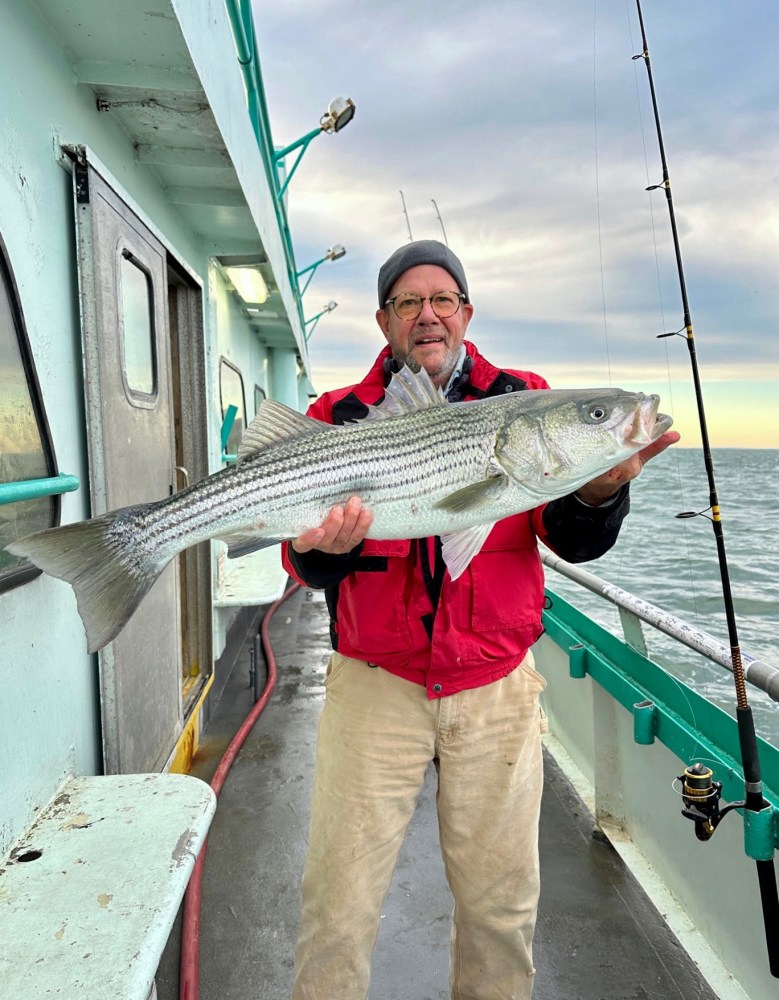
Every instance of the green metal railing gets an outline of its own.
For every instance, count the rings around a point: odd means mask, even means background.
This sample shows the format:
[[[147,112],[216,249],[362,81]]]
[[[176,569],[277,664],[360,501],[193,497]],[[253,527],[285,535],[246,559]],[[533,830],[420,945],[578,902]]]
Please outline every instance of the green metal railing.
[[[77,490],[80,484],[77,477],[65,474],[61,474],[57,476],[24,481],[5,483],[0,483],[0,505],[60,494]]]
[[[276,217],[284,248],[288,276],[300,322],[301,331],[304,331],[304,318],[290,231],[280,187],[270,124],[260,66],[253,18],[250,0],[225,0],[226,7],[246,88],[248,111],[263,163],[268,183],[272,192]]]
[[[737,721],[687,685],[682,685],[661,667],[606,630],[555,593],[546,592],[551,605],[544,613],[543,620],[547,635],[562,649],[568,651],[570,676],[579,679],[589,676],[634,716],[634,741],[639,744],[651,744],[656,738],[681,760],[689,760],[693,755],[717,762],[718,779],[722,781],[722,796],[725,801],[742,800],[744,786]],[[766,808],[745,817],[745,853],[754,860],[770,860],[779,845],[779,749],[758,737],[763,774],[765,799],[771,804]]]

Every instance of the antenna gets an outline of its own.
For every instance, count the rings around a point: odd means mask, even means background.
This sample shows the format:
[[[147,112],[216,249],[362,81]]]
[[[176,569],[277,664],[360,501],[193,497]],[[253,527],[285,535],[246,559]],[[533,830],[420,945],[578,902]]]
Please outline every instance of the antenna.
[[[447,247],[449,246],[442,218],[439,211],[437,204],[435,200],[431,198],[431,201],[435,209],[436,215],[440,224],[442,231],[445,243]]]
[[[412,233],[408,214],[404,197],[402,190],[400,192],[399,191],[402,203],[403,211],[405,215],[408,229],[409,237],[409,241],[413,241],[413,237]]]

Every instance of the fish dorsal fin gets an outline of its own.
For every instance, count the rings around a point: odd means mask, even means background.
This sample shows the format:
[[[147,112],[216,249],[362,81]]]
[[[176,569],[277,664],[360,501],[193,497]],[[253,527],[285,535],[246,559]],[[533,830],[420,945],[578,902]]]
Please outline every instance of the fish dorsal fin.
[[[435,386],[424,368],[414,373],[409,367],[403,366],[398,372],[394,373],[387,388],[384,400],[378,405],[369,405],[367,419],[382,419],[441,405],[447,405],[447,400],[441,388]]]
[[[473,558],[481,549],[487,537],[494,526],[494,522],[478,525],[442,536],[442,555],[452,580],[456,580],[465,570]]]
[[[266,399],[261,402],[258,412],[244,433],[237,455],[239,461],[268,446],[290,438],[332,430],[332,426],[298,412],[275,400]]]

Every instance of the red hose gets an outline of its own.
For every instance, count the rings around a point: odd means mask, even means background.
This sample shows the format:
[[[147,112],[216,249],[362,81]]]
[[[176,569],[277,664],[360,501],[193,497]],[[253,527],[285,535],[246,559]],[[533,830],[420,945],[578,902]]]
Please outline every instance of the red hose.
[[[201,896],[202,882],[207,846],[207,837],[201,849],[188,884],[184,899],[180,964],[179,1000],[199,1000],[199,947]],[[275,688],[277,676],[276,662],[268,638],[269,623],[277,608],[300,587],[295,582],[268,610],[263,619],[261,631],[268,667],[268,675],[263,691],[230,743],[217,768],[210,784],[218,798],[227,775],[242,746],[267,704]]]

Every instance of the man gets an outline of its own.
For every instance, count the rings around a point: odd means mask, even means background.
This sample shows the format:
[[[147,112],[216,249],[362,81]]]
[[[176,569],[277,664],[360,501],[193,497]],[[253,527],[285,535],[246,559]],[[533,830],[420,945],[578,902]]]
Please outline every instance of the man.
[[[564,498],[499,522],[464,574],[454,582],[445,571],[439,539],[380,541],[366,538],[372,515],[355,496],[285,548],[285,566],[304,585],[326,589],[334,651],[327,671],[325,704],[319,730],[312,812],[293,1000],[365,1000],[383,900],[429,763],[437,764],[440,844],[455,902],[450,979],[452,1000],[526,1000],[531,996],[534,972],[531,950],[538,898],[538,825],[542,779],[540,694],[546,682],[534,669],[530,646],[540,636],[544,577],[536,546],[538,537],[571,562],[595,558],[612,547],[629,506],[628,485],[646,461],[679,438],[670,432],[641,453]],[[321,396],[308,413],[332,424],[358,419],[383,398],[390,375],[403,364],[426,371],[452,402],[549,386],[538,374],[494,368],[464,337],[473,312],[462,263],[438,241],[417,241],[398,249],[379,270],[377,320],[388,344],[361,383]]]

